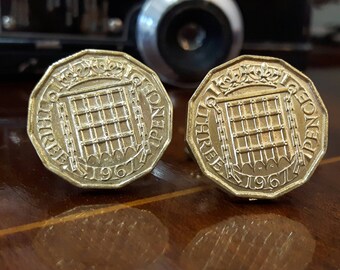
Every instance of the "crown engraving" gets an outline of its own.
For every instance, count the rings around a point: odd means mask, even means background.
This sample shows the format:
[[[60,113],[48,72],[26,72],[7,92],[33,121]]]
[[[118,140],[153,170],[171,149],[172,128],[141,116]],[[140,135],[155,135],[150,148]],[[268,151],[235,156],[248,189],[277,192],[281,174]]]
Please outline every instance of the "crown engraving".
[[[226,69],[225,73],[214,80],[215,85],[219,87],[224,94],[226,95],[242,85],[251,83],[254,84],[262,84],[277,85],[280,83],[280,79],[284,74],[283,70],[269,66],[265,63],[258,65],[250,65],[246,64],[242,65],[235,69]]]
[[[78,83],[83,81],[84,79],[88,80],[92,78],[90,77],[100,78],[121,79],[125,68],[124,64],[111,58],[107,57],[97,58],[91,58],[83,59],[79,61],[68,64],[65,68],[58,73],[52,76],[55,83],[68,90]]]

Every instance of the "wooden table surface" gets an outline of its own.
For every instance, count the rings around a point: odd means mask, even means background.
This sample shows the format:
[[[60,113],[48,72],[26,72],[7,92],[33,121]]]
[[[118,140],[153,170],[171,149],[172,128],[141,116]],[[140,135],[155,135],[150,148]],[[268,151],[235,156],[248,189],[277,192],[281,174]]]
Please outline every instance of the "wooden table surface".
[[[221,191],[208,179],[201,174],[196,163],[186,155],[184,140],[187,102],[193,91],[167,88],[174,105],[174,135],[170,146],[151,174],[119,190],[82,190],[72,186],[44,168],[26,134],[27,101],[35,82],[0,82],[0,269],[181,269],[340,269],[340,74],[340,68],[309,68],[306,73],[315,83],[329,111],[330,123],[328,153],[308,183],[276,200],[270,201],[254,201],[238,200]]]

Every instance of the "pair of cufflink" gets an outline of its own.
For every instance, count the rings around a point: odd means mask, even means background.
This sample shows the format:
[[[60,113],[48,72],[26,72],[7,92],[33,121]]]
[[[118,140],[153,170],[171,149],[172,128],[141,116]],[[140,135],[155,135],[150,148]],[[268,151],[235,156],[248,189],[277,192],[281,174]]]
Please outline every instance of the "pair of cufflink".
[[[46,167],[74,185],[86,188],[119,188],[150,172],[155,166],[169,144],[172,136],[172,103],[156,73],[129,55],[119,52],[96,50],[85,50],[56,62],[48,69],[31,94],[28,118],[28,134],[39,156]],[[256,56],[240,56],[209,71],[189,101],[186,140],[203,173],[224,189],[237,196],[252,198],[275,198],[301,185],[308,180],[326,151],[328,118],[326,109],[314,85],[306,76],[280,59]]]

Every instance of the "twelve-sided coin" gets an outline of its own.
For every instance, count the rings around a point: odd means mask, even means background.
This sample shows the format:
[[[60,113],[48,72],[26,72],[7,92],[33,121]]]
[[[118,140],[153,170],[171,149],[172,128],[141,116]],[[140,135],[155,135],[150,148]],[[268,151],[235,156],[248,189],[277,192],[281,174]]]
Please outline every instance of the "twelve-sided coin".
[[[328,134],[328,118],[327,111],[315,87],[309,78],[285,62],[275,58],[255,56],[241,56],[211,70],[202,82],[190,100],[189,105],[186,139],[203,172],[224,189],[237,196],[252,198],[275,198],[305,183],[310,177],[326,151]]]
[[[168,95],[156,74],[144,65],[125,53],[97,50],[84,50],[57,62],[48,69],[31,94],[29,105],[28,120],[28,134],[39,156],[46,167],[71,183],[77,186],[89,188],[118,188],[151,171],[167,147],[171,139],[172,131],[172,105]]]

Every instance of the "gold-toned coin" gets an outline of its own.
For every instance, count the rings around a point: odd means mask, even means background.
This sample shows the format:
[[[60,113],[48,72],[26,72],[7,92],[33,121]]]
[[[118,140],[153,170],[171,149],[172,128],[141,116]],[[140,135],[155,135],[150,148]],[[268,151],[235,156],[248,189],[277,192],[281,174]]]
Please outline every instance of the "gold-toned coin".
[[[203,173],[224,189],[237,196],[251,198],[275,198],[305,183],[311,176],[326,151],[328,135],[328,116],[327,111],[315,87],[309,78],[282,60],[270,57],[250,56],[241,56],[213,69],[206,76],[190,100],[189,105],[186,140]]]
[[[88,188],[119,188],[151,171],[167,147],[171,139],[172,131],[172,104],[168,95],[156,74],[143,64],[126,54],[119,52],[96,50],[85,50],[58,61],[48,69],[31,94],[29,105],[28,120],[28,134],[40,158],[47,168],[76,186]]]

